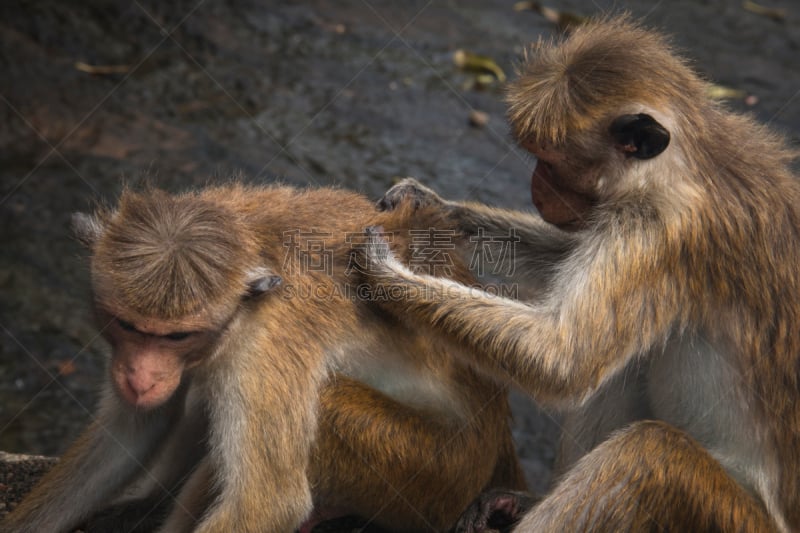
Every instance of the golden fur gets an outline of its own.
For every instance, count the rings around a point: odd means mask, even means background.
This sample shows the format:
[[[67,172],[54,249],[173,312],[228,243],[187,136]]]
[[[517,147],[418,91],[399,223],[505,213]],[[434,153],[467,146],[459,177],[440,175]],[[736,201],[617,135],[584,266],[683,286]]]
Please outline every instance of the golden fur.
[[[229,185],[172,196],[158,190],[124,191],[117,208],[79,222],[80,238],[92,248],[92,276],[101,323],[114,348],[114,388],[109,384],[96,422],[0,528],[4,531],[65,531],[105,505],[139,472],[167,472],[156,484],[155,494],[170,502],[166,489],[178,497],[162,531],[292,531],[306,519],[313,503],[321,511],[355,513],[393,530],[447,529],[473,497],[492,484],[525,487],[510,435],[506,389],[475,373],[451,349],[388,315],[349,289],[359,275],[348,276],[352,252],[367,226],[381,224],[393,238],[394,251],[409,263],[415,251],[409,230],[429,230],[430,220],[409,221],[409,212],[379,213],[365,197],[341,190]],[[185,434],[169,456],[161,456],[154,446],[169,436]],[[450,275],[464,283],[474,282],[465,265],[455,258]],[[116,392],[135,403],[159,387],[163,388],[145,410],[125,404]],[[261,285],[264,276],[281,276],[280,285]],[[187,425],[209,426],[197,435]]]
[[[381,242],[373,240],[373,285],[409,295],[384,304],[391,312],[428,326],[472,354],[471,361],[489,373],[514,380],[541,402],[569,409],[561,462],[566,472],[554,491],[523,520],[518,530],[620,531],[645,529],[747,531],[800,531],[800,234],[800,184],[787,166],[793,154],[782,139],[751,119],[727,111],[706,97],[705,85],[658,35],[624,17],[602,20],[578,29],[564,42],[539,44],[509,91],[509,116],[520,143],[549,165],[552,184],[591,200],[585,203],[565,201],[581,222],[568,233],[534,216],[444,200],[412,180],[390,190],[382,202],[407,208],[412,203],[440,210],[442,218],[465,234],[507,234],[512,227],[518,235],[516,279],[533,281],[540,291],[529,305],[482,295],[447,281],[411,273],[398,262],[380,260]],[[667,129],[672,139],[655,157],[635,158],[615,144],[609,125],[619,116],[646,117]]]

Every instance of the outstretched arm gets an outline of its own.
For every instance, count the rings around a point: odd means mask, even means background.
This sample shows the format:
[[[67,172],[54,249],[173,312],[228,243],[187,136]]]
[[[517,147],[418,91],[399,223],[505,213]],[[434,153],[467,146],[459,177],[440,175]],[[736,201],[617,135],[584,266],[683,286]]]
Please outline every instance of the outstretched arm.
[[[376,294],[381,304],[395,314],[415,323],[425,324],[473,354],[473,362],[486,371],[510,377],[541,401],[579,403],[636,355],[665,337],[669,327],[678,317],[680,284],[667,279],[669,274],[658,271],[658,250],[647,250],[647,260],[633,261],[623,255],[625,247],[603,242],[587,243],[577,250],[558,267],[551,289],[532,305],[490,295],[480,290],[448,280],[413,273],[395,259],[374,229],[368,249],[369,280]],[[659,313],[652,313],[657,301]]]
[[[559,229],[533,213],[495,208],[477,203],[448,201],[413,178],[406,178],[393,187],[378,201],[377,206],[380,210],[411,209],[423,220],[430,219],[437,228],[454,229],[463,240],[460,244],[474,273],[481,277],[485,275],[501,276],[526,285],[543,285],[554,273],[553,265],[564,259],[576,243],[576,235]]]

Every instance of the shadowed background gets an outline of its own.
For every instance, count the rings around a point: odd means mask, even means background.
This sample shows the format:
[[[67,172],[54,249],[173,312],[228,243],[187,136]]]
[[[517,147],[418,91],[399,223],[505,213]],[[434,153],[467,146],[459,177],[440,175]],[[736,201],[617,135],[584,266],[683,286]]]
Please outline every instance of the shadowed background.
[[[516,11],[514,1],[400,2],[369,0],[326,2],[190,1],[47,0],[0,5],[0,451],[60,454],[88,419],[102,374],[104,346],[92,324],[85,260],[68,229],[69,214],[115,198],[124,183],[137,184],[143,179],[173,191],[223,180],[239,172],[246,181],[343,186],[378,198],[396,177],[415,176],[444,195],[530,210],[528,179],[534,162],[511,143],[503,116],[502,85],[491,72],[497,66],[510,77],[526,43],[558,33],[557,25],[532,9]],[[675,44],[694,60],[696,68],[718,86],[731,108],[750,112],[787,134],[796,145],[800,124],[800,10],[792,0],[772,0],[766,12],[737,1],[575,1],[549,3],[563,18],[629,9],[649,25],[673,34]],[[515,436],[532,487],[546,487],[554,453],[558,419],[531,409],[529,400],[515,394]],[[458,49],[493,59],[483,76],[459,68],[452,58]],[[485,125],[469,125],[474,109],[489,115]]]

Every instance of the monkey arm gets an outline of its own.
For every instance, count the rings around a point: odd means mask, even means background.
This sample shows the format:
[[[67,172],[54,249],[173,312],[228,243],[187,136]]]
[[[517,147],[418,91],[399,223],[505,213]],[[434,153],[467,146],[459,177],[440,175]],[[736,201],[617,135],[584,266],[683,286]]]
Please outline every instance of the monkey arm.
[[[275,318],[282,319],[290,312],[274,304],[257,318],[242,319],[230,327],[213,364],[201,369],[204,374],[198,376],[211,397],[209,403],[208,466],[202,466],[212,473],[214,498],[197,525],[195,533],[228,532],[292,532],[311,511],[312,499],[306,473],[314,432],[308,429],[316,427],[316,394],[324,375],[324,351],[310,336],[300,339],[291,337],[293,330],[286,330]],[[180,498],[194,499],[187,492],[203,484],[190,478]],[[251,320],[261,320],[265,327],[256,333],[241,330],[249,325]],[[265,496],[281,495],[279,499],[264,500]]]
[[[192,471],[204,456],[206,452],[204,441],[208,428],[208,420],[198,392],[195,388],[189,387],[189,394],[183,414],[173,425],[151,461],[147,466],[147,470],[123,497],[129,499],[135,499],[143,496],[171,500]]]
[[[482,261],[492,260],[491,268],[494,274],[500,274],[518,283],[540,285],[548,280],[554,273],[554,265],[561,260],[575,247],[576,235],[562,230],[546,222],[539,216],[531,213],[495,208],[477,203],[448,201],[413,178],[406,178],[391,188],[376,204],[381,211],[400,211],[411,212],[416,224],[427,224],[434,228],[455,230],[463,242],[460,248],[468,255],[467,262],[474,271],[487,267]],[[478,272],[479,277],[485,272]],[[494,262],[499,259],[502,264]]]
[[[556,271],[555,266],[564,259],[575,246],[576,240],[575,235],[564,231],[546,222],[537,215],[525,212],[494,208],[478,203],[449,203],[447,208],[448,216],[456,222],[458,231],[469,244],[464,244],[471,255],[469,263],[474,270],[478,262],[490,258],[502,258],[507,264],[495,265],[495,269],[517,283],[541,285],[551,279]]]
[[[491,295],[449,280],[414,274],[392,257],[388,249],[376,235],[369,248],[370,282],[380,303],[405,320],[426,324],[470,353],[477,364],[486,370],[512,379],[542,401],[579,403],[634,357],[657,342],[665,340],[669,330],[679,318],[679,309],[690,309],[689,302],[679,302],[681,284],[659,269],[659,249],[653,245],[634,260],[627,256],[631,243],[590,241],[572,253],[554,277],[551,290],[531,305]],[[662,242],[655,237],[647,242]]]
[[[0,532],[17,533],[49,531],[69,531],[121,490],[141,469],[165,432],[169,429],[172,409],[166,408],[154,413],[135,413],[123,408],[114,394],[107,390],[101,404],[100,415],[67,451],[57,464],[0,526]]]
[[[157,531],[161,533],[173,533],[193,531],[195,526],[204,514],[214,496],[214,471],[207,455],[197,465],[175,499],[173,507],[166,520]]]
[[[154,531],[174,509],[186,514],[193,524],[207,507],[210,496],[206,495],[202,504],[189,507],[194,501],[183,503],[178,497],[187,480],[196,477],[195,473],[206,452],[204,442],[208,427],[206,414],[197,390],[190,385],[183,416],[173,425],[144,471],[134,483],[127,487],[119,499],[90,518],[83,528],[89,533],[130,532]],[[167,531],[183,531],[190,528],[173,523]],[[203,495],[207,493],[207,483],[203,488]]]

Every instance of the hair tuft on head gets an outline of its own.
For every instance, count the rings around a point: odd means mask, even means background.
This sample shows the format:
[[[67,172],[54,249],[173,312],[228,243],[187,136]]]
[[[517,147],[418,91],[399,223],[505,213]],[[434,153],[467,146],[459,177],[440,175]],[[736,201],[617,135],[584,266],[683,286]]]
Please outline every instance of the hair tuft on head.
[[[518,69],[518,78],[510,84],[506,96],[513,133],[521,141],[560,145],[571,135],[584,131],[631,102],[649,103],[656,106],[664,103],[676,94],[691,93],[703,97],[704,85],[679,57],[675,56],[664,37],[635,23],[628,14],[591,21],[578,27],[564,40],[539,41],[526,52],[524,64]]]
[[[122,193],[117,211],[107,224],[105,232],[95,248],[95,268],[110,278],[110,284],[121,303],[143,315],[171,319],[183,317],[218,304],[220,300],[245,293],[247,269],[254,261],[251,239],[236,215],[226,207],[190,194],[172,196],[161,190],[149,189],[142,192],[126,190]]]

